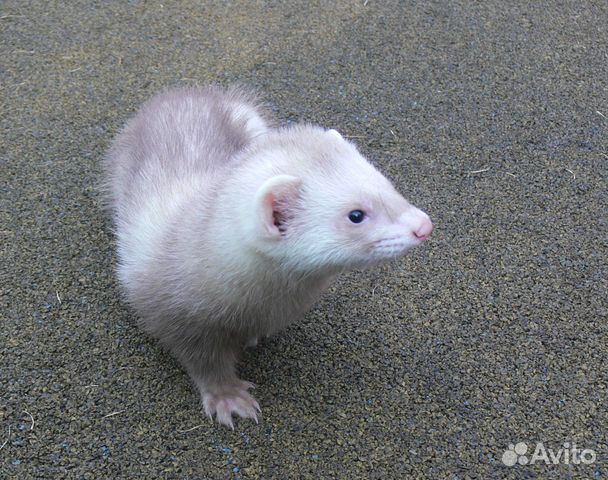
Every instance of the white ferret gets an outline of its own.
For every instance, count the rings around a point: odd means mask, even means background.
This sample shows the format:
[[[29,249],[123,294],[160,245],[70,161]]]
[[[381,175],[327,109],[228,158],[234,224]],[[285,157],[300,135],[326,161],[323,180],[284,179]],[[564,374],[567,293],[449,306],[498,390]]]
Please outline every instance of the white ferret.
[[[105,178],[118,239],[118,277],[129,302],[138,312],[142,328],[161,341],[182,363],[198,388],[206,414],[233,428],[232,414],[257,420],[258,404],[248,391],[253,385],[236,377],[237,356],[242,348],[302,317],[337,274],[345,269],[373,265],[397,257],[424,241],[433,229],[428,216],[407,202],[352,144],[335,131],[308,125],[271,129],[253,96],[238,89],[207,88],[175,88],[153,97],[127,125],[114,142],[104,162]]]

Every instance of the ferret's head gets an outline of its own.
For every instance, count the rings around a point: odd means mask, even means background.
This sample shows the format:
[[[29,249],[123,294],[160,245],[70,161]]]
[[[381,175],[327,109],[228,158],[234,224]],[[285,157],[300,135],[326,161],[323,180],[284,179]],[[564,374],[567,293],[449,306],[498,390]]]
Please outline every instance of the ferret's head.
[[[253,207],[255,211],[250,220],[256,223],[255,234],[257,249],[295,270],[337,270],[378,264],[402,255],[428,238],[434,228],[428,216],[405,200],[385,177],[380,173],[361,155],[353,144],[346,140],[336,131],[307,126],[291,128],[281,131],[271,138],[261,153],[273,167],[272,174],[256,192]]]

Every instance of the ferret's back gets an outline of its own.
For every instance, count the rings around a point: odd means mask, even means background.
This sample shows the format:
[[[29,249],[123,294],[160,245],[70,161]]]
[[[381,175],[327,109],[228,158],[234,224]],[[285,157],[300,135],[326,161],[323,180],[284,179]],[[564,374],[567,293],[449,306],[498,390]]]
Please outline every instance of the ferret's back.
[[[201,88],[179,88],[166,91],[150,99],[130,121],[114,143],[105,161],[107,185],[114,207],[152,196],[175,182],[192,181],[193,177],[212,177],[229,165],[239,151],[245,148],[255,137],[266,131],[266,123],[258,112],[254,98],[250,93],[237,89],[223,90],[213,87]]]

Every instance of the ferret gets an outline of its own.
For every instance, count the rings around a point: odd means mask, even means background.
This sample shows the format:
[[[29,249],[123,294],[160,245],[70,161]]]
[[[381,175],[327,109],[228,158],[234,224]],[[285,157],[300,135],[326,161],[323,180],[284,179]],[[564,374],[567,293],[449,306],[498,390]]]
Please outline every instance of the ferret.
[[[306,124],[275,128],[256,97],[243,89],[199,88],[172,88],[150,99],[117,136],[103,162],[104,178],[117,238],[117,276],[127,299],[138,314],[142,328],[162,343],[179,360],[198,388],[206,415],[233,429],[233,415],[256,420],[261,407],[249,392],[253,384],[239,379],[235,371],[239,350],[301,318],[328,285],[343,270],[375,265],[398,257],[427,239],[434,228],[427,214],[411,205],[359,152],[355,145],[334,130]]]

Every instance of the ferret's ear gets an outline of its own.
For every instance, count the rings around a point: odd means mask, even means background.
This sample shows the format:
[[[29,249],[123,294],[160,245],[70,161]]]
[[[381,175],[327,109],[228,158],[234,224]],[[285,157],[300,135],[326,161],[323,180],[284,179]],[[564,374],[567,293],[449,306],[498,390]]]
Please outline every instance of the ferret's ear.
[[[255,204],[257,212],[257,218],[261,221],[262,231],[265,236],[276,239],[279,239],[284,231],[286,221],[288,217],[290,208],[297,199],[301,185],[301,180],[297,177],[286,175],[279,175],[269,179],[261,186],[256,195]]]
[[[327,130],[327,133],[331,135],[340,139],[344,139],[343,138],[340,133],[337,130],[333,129],[329,129],[331,130]]]

